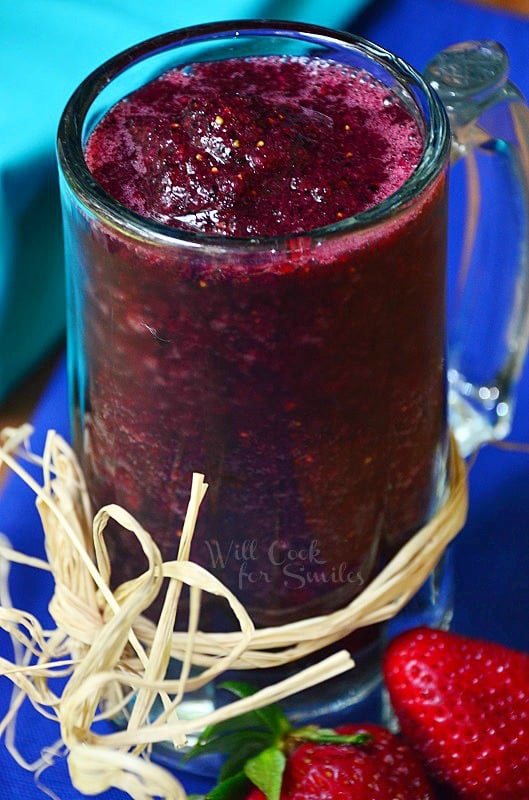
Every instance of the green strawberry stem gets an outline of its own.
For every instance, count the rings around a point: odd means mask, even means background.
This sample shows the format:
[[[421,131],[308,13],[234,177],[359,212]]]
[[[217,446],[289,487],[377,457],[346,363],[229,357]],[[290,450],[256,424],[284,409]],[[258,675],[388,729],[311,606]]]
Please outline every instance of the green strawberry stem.
[[[297,729],[292,729],[288,734],[287,739],[295,742],[306,741],[329,744],[341,744],[364,745],[370,742],[373,738],[371,734],[367,733],[358,733],[349,735],[337,734],[334,730],[330,729],[318,728],[314,726],[306,726],[308,727]]]

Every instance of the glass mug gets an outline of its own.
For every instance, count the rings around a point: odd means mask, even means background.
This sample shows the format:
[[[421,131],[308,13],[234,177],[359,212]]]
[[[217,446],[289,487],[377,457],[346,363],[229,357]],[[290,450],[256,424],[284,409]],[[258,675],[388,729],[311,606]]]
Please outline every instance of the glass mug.
[[[68,286],[68,348],[73,436],[96,508],[111,501],[126,507],[155,538],[166,561],[175,558],[193,472],[204,472],[208,485],[190,556],[215,574],[241,599],[258,627],[277,625],[339,609],[357,595],[386,560],[432,515],[445,493],[450,421],[464,454],[509,430],[515,385],[527,341],[526,201],[529,182],[527,108],[508,79],[505,52],[495,43],[467,43],[443,52],[431,63],[426,80],[395,55],[350,34],[289,22],[248,21],[205,25],[159,36],[116,56],[89,76],[74,93],[61,120],[58,141]],[[177,230],[138,216],[108,195],[89,174],[83,155],[87,139],[96,124],[114,103],[169,68],[225,58],[268,55],[315,56],[364,72],[399,96],[423,130],[425,146],[420,164],[400,189],[371,210],[316,230],[271,238],[239,239]],[[474,197],[481,170],[486,171],[487,197],[503,211],[505,261],[486,268],[491,294],[483,293],[482,251],[487,229],[472,213],[463,277],[459,284],[448,364],[445,301],[448,163],[464,155],[471,166],[470,197]],[[353,634],[346,643],[360,663],[356,670],[293,699],[289,708],[300,720],[351,712],[379,681],[378,654],[384,640],[378,630]],[[404,614],[389,627],[420,622],[446,626],[451,615],[450,573],[444,561]],[[111,535],[114,580],[119,583],[142,572],[142,557],[116,529]],[[214,632],[230,629],[223,607],[206,597],[200,627]],[[207,687],[188,711],[216,703],[215,687]],[[249,682],[271,680],[271,676],[244,675]]]

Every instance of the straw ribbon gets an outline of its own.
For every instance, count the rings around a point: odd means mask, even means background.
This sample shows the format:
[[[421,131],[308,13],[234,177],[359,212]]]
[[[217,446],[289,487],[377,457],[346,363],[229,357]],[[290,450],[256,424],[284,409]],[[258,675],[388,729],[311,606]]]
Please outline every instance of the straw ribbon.
[[[42,714],[56,718],[66,747],[71,778],[77,789],[88,794],[118,786],[136,800],[158,797],[184,798],[186,793],[175,778],[149,759],[151,745],[168,740],[178,747],[185,744],[187,735],[214,723],[279,700],[354,668],[352,657],[343,650],[255,693],[191,720],[178,717],[183,695],[203,688],[227,670],[272,667],[290,663],[338,641],[356,629],[389,619],[401,610],[428,577],[464,523],[467,511],[466,467],[452,439],[446,499],[432,519],[414,535],[353,601],[332,613],[280,626],[256,629],[248,613],[233,592],[207,570],[188,559],[196,519],[207,488],[203,476],[195,474],[177,560],[164,563],[153,539],[127,511],[114,505],[104,507],[93,517],[84,478],[72,449],[58,434],[49,432],[42,457],[31,452],[31,427],[6,428],[0,434],[0,459],[33,489],[43,526],[47,561],[16,552],[4,536],[0,541],[0,625],[13,640],[13,661],[0,658],[0,673],[12,680],[14,688],[12,706],[0,724],[0,731],[12,731],[19,706],[26,696]],[[9,565],[15,562],[52,572],[54,588],[49,606],[56,628],[49,631],[30,613],[12,607],[9,592]],[[109,587],[110,567],[104,532],[109,520],[114,519],[140,541],[148,567],[143,573],[112,592]],[[205,592],[223,598],[233,614],[237,630],[229,633],[207,633],[199,630],[201,599]],[[175,633],[173,627],[183,585],[190,587],[188,631]],[[165,577],[170,582],[157,626],[143,615],[160,591]],[[122,714],[129,718],[125,729],[108,733],[95,732],[94,721]],[[69,676],[60,696],[50,690],[50,680],[60,674]],[[170,656],[181,663],[179,678],[165,677]],[[42,483],[38,483],[24,466],[26,461],[42,468]],[[45,765],[43,759],[32,767],[40,774]],[[162,708],[153,719],[153,708],[159,699]],[[23,763],[13,741],[11,752]],[[129,714],[132,695],[137,699]]]

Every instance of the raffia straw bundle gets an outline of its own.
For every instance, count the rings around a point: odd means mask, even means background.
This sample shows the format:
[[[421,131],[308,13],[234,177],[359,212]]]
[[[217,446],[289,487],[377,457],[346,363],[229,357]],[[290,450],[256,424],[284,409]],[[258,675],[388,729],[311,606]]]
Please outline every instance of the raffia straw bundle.
[[[163,563],[154,539],[123,509],[112,504],[92,515],[84,479],[72,449],[55,432],[49,432],[42,457],[35,455],[30,448],[31,427],[5,428],[0,435],[0,459],[33,489],[45,534],[46,562],[15,551],[4,536],[0,542],[0,626],[12,636],[14,660],[0,659],[0,672],[16,686],[10,710],[0,724],[0,734],[12,731],[18,708],[27,697],[40,712],[58,720],[72,781],[79,791],[92,795],[112,787],[120,788],[136,800],[159,797],[177,800],[187,797],[183,788],[171,774],[149,760],[152,744],[169,740],[176,748],[185,744],[187,735],[211,724],[279,700],[354,668],[350,654],[342,651],[252,695],[192,720],[178,719],[178,707],[184,694],[202,688],[228,669],[273,667],[291,662],[343,638],[353,630],[392,618],[420,588],[464,523],[467,510],[466,468],[452,441],[447,499],[437,513],[397,554],[383,570],[349,605],[332,613],[286,625],[256,630],[250,617],[235,595],[207,570],[189,560],[190,545],[200,505],[208,487],[202,475],[193,475],[189,504],[176,561]],[[46,631],[32,614],[12,607],[8,587],[9,565],[13,561],[52,572],[55,587],[49,606],[56,628]],[[110,566],[104,538],[105,525],[112,517],[140,541],[148,566],[144,573],[111,592],[109,588]],[[202,593],[207,592],[223,597],[231,609],[239,629],[232,633],[202,633],[198,628]],[[134,704],[126,729],[106,734],[94,732],[95,719],[112,718],[128,706],[134,694]],[[188,630],[183,634],[173,630],[182,585],[190,586]],[[163,578],[170,578],[158,624],[154,625],[142,615],[161,590]],[[65,689],[57,697],[49,687],[50,678],[67,674]],[[164,678],[171,656],[182,663],[179,679]],[[24,460],[42,468],[42,483],[37,483],[23,465]],[[153,702],[162,702],[163,712],[152,720]],[[26,764],[11,740],[10,750],[21,763]],[[43,760],[31,766],[38,774],[48,763]],[[203,669],[191,678],[191,666]]]

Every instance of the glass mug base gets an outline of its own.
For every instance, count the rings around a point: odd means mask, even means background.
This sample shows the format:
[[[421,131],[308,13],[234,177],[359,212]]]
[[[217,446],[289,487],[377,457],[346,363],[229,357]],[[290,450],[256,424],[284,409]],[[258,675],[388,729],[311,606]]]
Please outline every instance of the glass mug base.
[[[453,613],[453,570],[449,547],[422,587],[396,617],[383,624],[362,629],[352,634],[351,639],[363,639],[363,644],[350,651],[355,661],[354,669],[311,688],[292,695],[281,702],[281,706],[293,725],[319,724],[328,727],[357,722],[373,722],[394,728],[393,715],[385,694],[382,673],[382,660],[386,644],[402,631],[421,625],[444,629],[449,629]],[[242,681],[258,688],[270,685],[322,659],[329,649],[285,666],[255,671],[234,671],[223,675],[215,682],[185,696],[178,708],[179,719],[193,719],[203,717],[229,701],[230,695],[218,685],[228,680]],[[222,756],[214,754],[186,760],[186,756],[200,733],[188,735],[188,745],[178,750],[169,742],[163,742],[153,746],[152,759],[164,766],[198,775],[218,776]],[[177,679],[180,674],[180,662],[171,660],[166,678]],[[152,724],[164,709],[158,700],[153,706],[150,718]],[[113,720],[118,729],[126,727],[126,715],[121,715]],[[344,646],[343,640],[332,647],[335,652]]]

